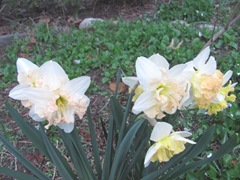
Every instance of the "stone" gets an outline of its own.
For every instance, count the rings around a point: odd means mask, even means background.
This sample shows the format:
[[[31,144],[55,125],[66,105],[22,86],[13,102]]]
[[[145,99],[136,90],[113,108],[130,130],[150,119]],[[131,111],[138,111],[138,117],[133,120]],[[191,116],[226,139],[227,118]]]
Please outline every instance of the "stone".
[[[26,37],[26,34],[12,34],[8,35],[4,35],[0,36],[0,48],[5,48],[7,46],[12,44],[13,43],[13,39],[16,37],[18,38],[22,38]]]
[[[103,19],[99,18],[85,18],[79,25],[79,29],[83,29],[88,27],[92,27],[93,25],[92,21],[103,21]]]

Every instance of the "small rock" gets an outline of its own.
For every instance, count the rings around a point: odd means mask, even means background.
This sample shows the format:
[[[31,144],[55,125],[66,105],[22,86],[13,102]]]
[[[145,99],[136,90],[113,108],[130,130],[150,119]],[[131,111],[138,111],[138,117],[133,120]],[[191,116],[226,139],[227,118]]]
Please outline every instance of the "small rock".
[[[173,23],[171,24],[179,24],[187,26],[189,26],[189,25],[186,21],[182,20],[176,20],[171,22]]]
[[[103,19],[99,18],[85,18],[79,25],[79,29],[82,29],[93,26],[92,21],[103,21]]]
[[[26,34],[11,34],[9,35],[4,35],[0,36],[0,48],[5,48],[7,46],[12,44],[14,37],[22,38],[26,37]]]

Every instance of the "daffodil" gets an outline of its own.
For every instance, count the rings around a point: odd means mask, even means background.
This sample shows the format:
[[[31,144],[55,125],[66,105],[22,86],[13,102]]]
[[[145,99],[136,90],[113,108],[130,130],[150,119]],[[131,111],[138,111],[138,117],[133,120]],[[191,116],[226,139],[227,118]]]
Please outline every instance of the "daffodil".
[[[150,140],[154,142],[154,143],[149,149],[146,154],[144,162],[144,166],[147,167],[150,163],[151,162],[159,161],[160,162],[164,162],[168,161],[175,155],[180,153],[185,150],[185,144],[187,143],[196,144],[195,142],[185,138],[191,136],[191,133],[186,131],[179,131],[175,132],[173,131],[173,127],[169,123],[163,122],[158,122],[154,127],[150,137]]]
[[[217,65],[214,57],[210,56],[209,58],[210,51],[210,47],[206,47],[192,62],[188,63],[193,65],[194,71],[191,80],[191,96],[190,98],[192,103],[191,106],[207,110],[209,115],[214,114],[226,108],[227,106],[227,102],[231,102],[235,101],[235,95],[228,95],[228,93],[234,91],[234,87],[237,83],[230,85],[230,83],[227,87],[223,87],[232,76],[232,71],[228,71],[225,75],[219,70],[217,69]]]
[[[22,89],[19,88],[11,90],[14,92],[10,92],[10,97],[20,100],[24,100],[30,102],[31,106],[29,106],[30,110],[29,115],[36,121],[42,121],[46,119],[48,121],[48,125],[44,126],[47,128],[52,125],[58,126],[66,132],[69,133],[73,130],[74,126],[74,116],[75,112],[81,119],[86,111],[89,104],[89,98],[84,94],[89,86],[90,84],[90,78],[86,76],[76,78],[70,81],[67,75],[64,71],[59,64],[53,61],[46,61],[38,70],[38,74],[37,78],[34,82],[38,82],[38,86],[34,87],[29,86]]]
[[[156,117],[160,119],[164,117],[165,113],[172,114],[176,112],[176,110],[181,108],[183,97],[187,95],[187,86],[189,77],[191,72],[186,70],[188,66],[184,64],[180,64],[170,68],[167,60],[160,55],[156,54],[147,59],[148,58],[143,57],[139,57],[136,62],[136,68],[137,78],[142,91],[136,100],[133,109],[133,113],[138,114],[143,111],[149,118],[156,118]]]

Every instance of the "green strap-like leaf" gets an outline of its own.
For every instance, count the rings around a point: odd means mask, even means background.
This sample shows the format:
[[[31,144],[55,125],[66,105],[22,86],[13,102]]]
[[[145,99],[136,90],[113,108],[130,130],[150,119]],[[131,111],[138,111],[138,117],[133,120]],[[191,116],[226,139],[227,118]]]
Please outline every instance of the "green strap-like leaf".
[[[116,151],[112,166],[110,175],[109,179],[119,179],[119,177],[117,177],[117,174],[121,174],[122,170],[121,168],[123,163],[126,161],[126,156],[132,144],[133,140],[134,139],[137,132],[141,126],[146,121],[142,120],[140,120],[136,122],[127,133],[120,145],[118,149]]]
[[[129,96],[127,104],[125,110],[123,117],[121,121],[121,126],[120,130],[119,135],[117,146],[118,147],[122,140],[122,139],[125,135],[126,127],[126,123],[127,119],[129,116],[130,109],[132,101],[132,97],[134,96],[134,90],[132,90]]]
[[[28,138],[45,156],[51,160],[51,159],[44,144],[42,139],[41,138],[40,132],[31,124],[28,121],[21,117],[21,116],[10,104],[6,103],[5,104],[5,105],[8,110],[10,114],[17,124],[21,129],[23,132]]]
[[[137,148],[135,152],[131,153],[131,156],[132,158],[129,164],[125,166],[121,174],[120,179],[127,179],[127,177],[131,171],[132,171],[134,166],[139,165],[137,164],[141,163],[140,166],[142,165],[143,167],[143,160],[145,156],[145,154],[144,150],[149,139],[149,137],[145,138],[145,139],[143,138],[141,142],[141,143]],[[142,174],[140,172],[135,172],[134,174],[138,173]]]
[[[233,136],[219,148],[219,150],[213,154],[210,158],[206,158],[195,162],[193,162],[180,168],[173,174],[169,177],[167,178],[170,180],[180,176],[181,175],[186,173],[192,170],[209,163],[216,160],[220,158],[224,155],[232,151],[233,149],[237,144],[237,136],[235,135]]]
[[[98,145],[96,139],[97,137],[95,131],[94,125],[91,114],[89,107],[87,111],[87,116],[88,122],[91,138],[91,142],[92,146],[95,165],[98,177],[98,179],[100,179],[102,171],[100,158],[99,154],[99,150]]]
[[[0,139],[2,142],[7,148],[21,163],[30,171],[36,176],[40,179],[46,180],[50,179],[37,168],[33,165],[18,151],[5,137],[0,134]]]
[[[66,135],[66,134],[62,129],[58,128],[58,130],[64,143],[68,153],[69,154],[74,165],[75,170],[79,177],[86,178],[87,178],[87,175],[84,168],[83,168],[81,159],[80,159],[78,154],[75,150],[74,146],[71,140],[72,139],[69,139]]]
[[[89,179],[94,180],[95,178],[95,176],[91,166],[88,160],[86,155],[86,151],[83,147],[82,144],[81,139],[78,134],[76,130],[76,128],[74,128],[74,130],[70,133],[66,133],[65,135],[70,139],[72,143],[74,148],[73,151],[75,151],[77,153],[77,157],[80,159],[81,165],[83,169],[84,173],[85,173],[87,178],[85,179]]]
[[[117,131],[121,131],[120,130],[123,118],[123,113],[122,108],[119,103],[115,98],[116,97],[110,97],[110,102],[112,114],[113,118],[115,122]]]
[[[43,139],[45,145],[52,160],[54,164],[57,168],[59,172],[62,176],[63,179],[76,179],[75,175],[68,164],[67,165],[66,161],[62,155],[58,153],[54,147],[50,142],[45,132],[44,133],[44,129],[41,124],[40,127],[40,132]]]
[[[112,117],[111,117],[109,121],[109,126],[107,140],[106,148],[105,153],[104,164],[102,174],[101,180],[105,180],[108,179],[109,176],[112,163],[113,149],[113,139],[114,125],[114,121]]]
[[[121,70],[119,69],[117,73],[116,86],[115,93],[114,91],[114,96],[117,100],[118,93],[118,89],[121,78],[121,74],[122,74]]]
[[[2,167],[0,167],[0,174],[4,174],[10,177],[16,178],[18,180],[37,180],[39,179],[32,176],[25,173],[13,170],[8,168]]]

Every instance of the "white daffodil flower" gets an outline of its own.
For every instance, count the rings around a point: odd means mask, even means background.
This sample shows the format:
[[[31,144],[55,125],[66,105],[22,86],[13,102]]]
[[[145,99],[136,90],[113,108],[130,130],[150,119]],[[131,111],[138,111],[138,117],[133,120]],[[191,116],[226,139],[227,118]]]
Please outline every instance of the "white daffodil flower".
[[[146,154],[144,162],[144,166],[146,167],[151,163],[149,162],[154,162],[158,160],[160,162],[164,162],[168,161],[175,155],[180,153],[185,150],[185,143],[197,144],[195,142],[185,138],[191,136],[191,133],[186,131],[181,131],[173,132],[173,127],[169,123],[163,122],[158,122],[154,127],[152,132],[150,138],[151,141],[155,142],[149,149]]]
[[[52,125],[58,126],[62,129],[67,133],[69,133],[73,130],[74,126],[74,116],[75,112],[81,119],[86,111],[90,101],[88,97],[84,94],[88,88],[90,84],[90,78],[86,76],[76,78],[70,81],[67,75],[64,71],[59,64],[53,61],[46,61],[38,70],[38,75],[36,81],[39,86],[29,86],[24,84],[16,86],[10,93],[10,97],[12,98],[29,102],[29,106],[30,110],[29,115],[36,121],[42,121],[47,119],[49,123],[45,127],[47,128]]]
[[[164,113],[172,114],[176,112],[176,110],[181,108],[183,97],[187,95],[187,86],[190,75],[193,72],[185,70],[188,66],[185,64],[180,64],[173,67],[169,69],[169,65],[165,58],[164,58],[158,54],[155,54],[148,59],[144,57],[138,57],[136,64],[136,71],[140,86],[142,87],[143,91],[136,100],[136,101],[133,107],[133,113],[137,114],[143,111],[149,118],[157,118],[162,119],[165,115]]]

